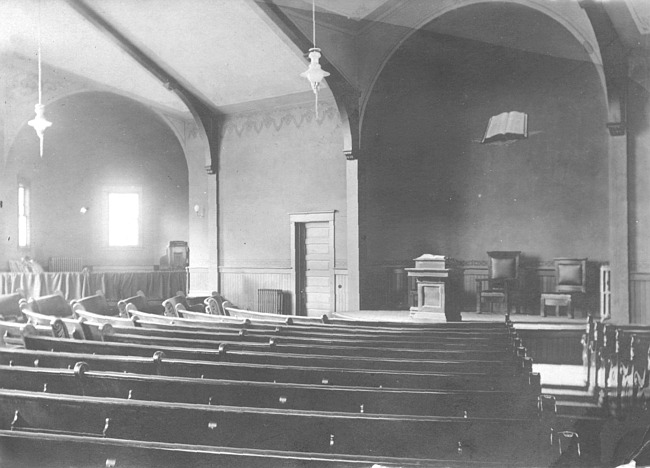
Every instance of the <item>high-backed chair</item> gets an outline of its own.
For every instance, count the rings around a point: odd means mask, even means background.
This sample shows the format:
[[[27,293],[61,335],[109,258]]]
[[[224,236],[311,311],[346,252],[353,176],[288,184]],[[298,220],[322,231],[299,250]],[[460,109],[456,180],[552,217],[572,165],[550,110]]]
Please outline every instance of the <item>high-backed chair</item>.
[[[488,278],[480,278],[476,280],[477,287],[476,306],[477,313],[481,313],[481,305],[484,300],[490,303],[490,312],[492,312],[493,302],[501,302],[506,304],[506,310],[508,314],[514,301],[516,307],[516,311],[520,312],[520,302],[516,296],[520,290],[520,251],[488,251]]]
[[[567,315],[571,318],[575,317],[574,306],[576,296],[585,296],[587,289],[587,258],[555,258],[554,261],[556,285],[555,291],[549,292],[542,292],[540,300],[540,315],[546,316],[546,306],[555,306],[555,314],[559,317],[559,307],[567,307]]]

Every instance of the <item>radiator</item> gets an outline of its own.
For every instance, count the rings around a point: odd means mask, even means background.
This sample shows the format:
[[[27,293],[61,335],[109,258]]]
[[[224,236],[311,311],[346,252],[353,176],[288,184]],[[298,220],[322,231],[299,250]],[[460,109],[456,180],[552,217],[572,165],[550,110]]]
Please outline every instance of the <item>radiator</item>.
[[[282,290],[274,289],[258,289],[258,311],[260,312],[276,314],[283,314],[284,308],[284,293]]]
[[[611,315],[611,287],[610,283],[611,275],[611,270],[609,266],[603,265],[600,268],[600,313],[601,319],[609,319]]]
[[[75,272],[82,271],[83,267],[83,259],[76,257],[51,257],[49,260],[49,271],[52,272]]]

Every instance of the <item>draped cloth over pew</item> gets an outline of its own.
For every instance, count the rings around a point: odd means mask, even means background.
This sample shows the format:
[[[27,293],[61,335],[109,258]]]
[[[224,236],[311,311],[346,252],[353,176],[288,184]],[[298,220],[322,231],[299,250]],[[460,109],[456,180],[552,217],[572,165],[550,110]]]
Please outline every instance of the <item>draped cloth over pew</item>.
[[[83,272],[53,272],[36,274],[14,273],[5,272],[0,274],[0,294],[9,294],[19,289],[23,290],[26,297],[38,297],[61,291],[66,300],[76,299],[94,294],[99,289],[109,302],[115,302],[126,297],[134,296],[141,289],[149,299],[162,300],[176,295],[176,291],[186,291],[187,281],[186,273],[182,271],[111,272]]]

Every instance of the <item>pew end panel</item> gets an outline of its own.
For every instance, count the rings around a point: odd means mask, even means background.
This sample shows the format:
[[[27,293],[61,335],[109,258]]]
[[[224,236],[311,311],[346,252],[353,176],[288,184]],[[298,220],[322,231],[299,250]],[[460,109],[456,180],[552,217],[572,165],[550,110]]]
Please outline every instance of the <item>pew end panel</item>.
[[[118,310],[117,307],[111,307],[106,299],[104,293],[98,289],[94,295],[84,297],[80,299],[75,299],[69,302],[73,310],[81,310],[91,312],[95,314],[102,315],[113,316],[118,314]]]
[[[16,291],[10,294],[6,294],[0,295],[0,320],[7,321],[18,321],[22,318],[21,309],[21,303],[26,301],[24,293],[22,289],[17,289]]]
[[[73,316],[72,308],[68,302],[65,299],[62,293],[59,290],[57,293],[36,298],[30,298],[27,302],[27,308],[32,311],[38,314],[64,318],[69,318]]]

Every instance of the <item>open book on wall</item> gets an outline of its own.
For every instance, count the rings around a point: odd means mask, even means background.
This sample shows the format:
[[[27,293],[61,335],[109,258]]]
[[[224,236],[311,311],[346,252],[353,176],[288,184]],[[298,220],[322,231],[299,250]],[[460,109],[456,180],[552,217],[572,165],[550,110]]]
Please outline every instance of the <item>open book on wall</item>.
[[[514,111],[509,112],[504,112],[490,118],[488,124],[482,143],[489,143],[495,141],[503,141],[527,138],[528,131],[527,128],[527,114],[522,112]]]

